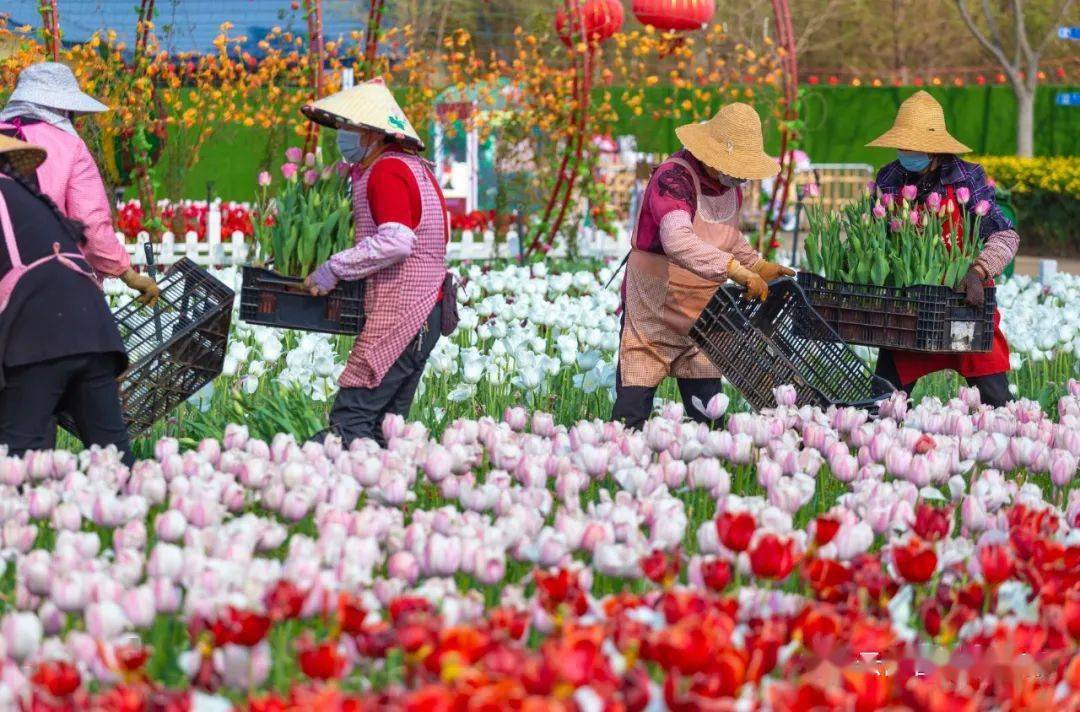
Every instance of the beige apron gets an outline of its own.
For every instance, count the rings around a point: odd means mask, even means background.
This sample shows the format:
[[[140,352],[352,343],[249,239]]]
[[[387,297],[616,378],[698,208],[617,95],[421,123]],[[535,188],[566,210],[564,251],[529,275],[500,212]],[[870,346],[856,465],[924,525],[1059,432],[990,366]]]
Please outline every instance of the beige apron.
[[[688,335],[690,328],[719,286],[716,282],[705,279],[671,262],[666,256],[633,248],[628,260],[625,281],[624,322],[620,344],[619,366],[622,383],[627,386],[656,387],[665,377],[690,378],[719,378],[721,373],[692,342]],[[684,161],[674,157],[669,161],[684,166],[693,177],[698,205],[692,226],[697,237],[719,249],[730,253],[736,241],[740,239],[736,191],[727,191],[720,197],[703,196],[696,170]],[[630,244],[637,244],[637,227]]]

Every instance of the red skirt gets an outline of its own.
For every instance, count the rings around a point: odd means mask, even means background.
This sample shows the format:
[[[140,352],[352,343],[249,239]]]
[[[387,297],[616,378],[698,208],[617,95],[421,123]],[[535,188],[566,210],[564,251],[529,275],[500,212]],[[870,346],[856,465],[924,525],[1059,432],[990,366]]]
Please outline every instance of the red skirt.
[[[953,370],[965,377],[979,377],[1008,372],[1010,366],[1009,347],[1006,339],[999,326],[1000,320],[1000,312],[996,310],[994,317],[994,336],[991,350],[985,353],[931,354],[907,351],[890,350],[901,384],[912,384],[923,376],[942,370]]]

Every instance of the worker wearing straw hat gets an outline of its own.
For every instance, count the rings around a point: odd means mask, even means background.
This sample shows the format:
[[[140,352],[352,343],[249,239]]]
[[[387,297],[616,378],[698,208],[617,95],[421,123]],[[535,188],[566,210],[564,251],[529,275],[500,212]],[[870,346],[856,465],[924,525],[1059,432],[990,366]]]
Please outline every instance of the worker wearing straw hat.
[[[969,152],[969,148],[949,134],[941,105],[927,92],[921,90],[902,102],[892,128],[867,145],[897,150],[897,159],[881,168],[876,179],[877,190],[898,200],[914,195],[913,204],[940,204],[938,211],[948,223],[949,231],[966,238],[962,206],[980,215],[978,238],[983,245],[979,256],[955,288],[963,292],[969,305],[979,307],[985,303],[984,291],[1012,260],[1018,248],[1019,238],[1010,221],[995,203],[995,189],[980,165],[961,160],[957,154]],[[994,313],[995,331],[991,352],[985,353],[957,354],[930,354],[880,350],[876,372],[899,389],[910,392],[919,377],[949,368],[965,376],[969,384],[978,388],[984,403],[998,407],[1011,400],[1007,374],[1009,367],[1009,346],[999,327],[1000,313]]]
[[[776,175],[780,166],[764,152],[761,120],[751,105],[737,102],[723,107],[710,121],[682,126],[675,131],[684,148],[665,160],[653,174],[645,190],[631,244],[623,286],[623,320],[612,418],[639,428],[650,415],[656,390],[665,377],[675,376],[689,416],[704,423],[709,418],[697,404],[705,404],[721,390],[721,373],[690,340],[688,331],[719,285],[730,279],[746,287],[748,298],[766,299],[770,280],[795,273],[787,268],[763,260],[739,230],[743,183]]]
[[[48,156],[34,176],[42,192],[50,197],[65,215],[85,225],[86,240],[81,249],[99,278],[117,277],[142,294],[141,298],[149,302],[156,299],[160,291],[153,279],[132,269],[129,255],[117,238],[112,221],[112,213],[105,186],[93,157],[71,122],[76,115],[109,111],[108,107],[82,91],[70,68],[57,62],[39,62],[23,69],[6,105],[0,112],[0,132],[45,148]]]
[[[34,173],[47,158],[44,149],[0,134],[0,298],[0,441],[12,456],[50,447],[55,430],[53,419],[61,409],[71,416],[78,434],[85,445],[116,445],[126,464],[133,464],[116,378],[128,366],[123,342],[103,294],[81,249],[86,240],[81,225],[67,218],[37,186]]]
[[[452,330],[456,306],[451,303],[453,291],[447,280],[445,260],[449,226],[442,192],[427,163],[418,154],[424,145],[383,81],[374,79],[302,107],[310,119],[338,130],[337,142],[344,158],[353,165],[353,205],[356,234],[356,246],[334,255],[305,280],[314,295],[330,292],[340,280],[365,279],[365,325],[350,354],[330,416],[330,430],[348,443],[357,438],[370,438],[384,445],[381,424],[388,413],[407,415],[428,358],[441,334]]]

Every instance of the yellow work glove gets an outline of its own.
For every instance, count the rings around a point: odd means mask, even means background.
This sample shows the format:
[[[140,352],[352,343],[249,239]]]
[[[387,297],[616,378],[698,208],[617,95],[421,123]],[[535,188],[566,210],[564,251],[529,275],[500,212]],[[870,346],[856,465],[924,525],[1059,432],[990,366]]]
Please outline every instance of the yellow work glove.
[[[765,280],[761,276],[746,268],[740,263],[736,259],[732,259],[727,268],[727,273],[729,278],[742,286],[746,287],[746,295],[748,299],[759,299],[764,302],[768,296],[768,286]]]
[[[752,267],[752,271],[767,282],[771,281],[780,277],[795,276],[795,271],[787,267],[761,259]]]
[[[160,289],[156,282],[148,276],[137,272],[133,268],[129,268],[118,277],[130,288],[134,289],[141,294],[136,300],[141,304],[153,307],[157,302],[160,295]]]

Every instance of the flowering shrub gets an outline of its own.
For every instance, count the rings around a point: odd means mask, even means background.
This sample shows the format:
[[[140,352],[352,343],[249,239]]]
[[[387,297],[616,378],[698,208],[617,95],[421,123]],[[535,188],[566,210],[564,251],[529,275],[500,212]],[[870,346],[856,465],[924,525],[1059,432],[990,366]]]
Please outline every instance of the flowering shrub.
[[[488,229],[493,225],[495,218],[495,211],[485,211],[475,210],[465,214],[452,214],[450,220],[450,226],[452,231],[460,231],[469,230],[475,233],[481,233]]]
[[[174,232],[175,238],[182,241],[188,232],[194,232],[200,242],[207,239],[207,215],[210,210],[206,201],[185,201],[180,202],[158,201],[158,208],[161,216],[167,227]],[[228,201],[220,203],[222,239],[227,239],[235,232],[240,232],[246,239],[254,236],[253,215],[251,204]],[[140,201],[136,199],[117,204],[116,229],[129,241],[134,242],[140,232],[149,230]]]
[[[111,449],[0,459],[0,483],[7,515],[2,533],[7,607],[1,621],[4,707],[138,709],[154,698],[166,710],[239,701],[242,709],[426,709],[485,699],[492,707],[721,709],[740,701],[773,709],[914,707],[919,709],[1024,708],[1049,700],[1068,710],[1080,702],[1080,491],[1073,486],[1080,449],[1080,382],[1049,413],[1029,401],[994,410],[979,404],[977,390],[965,389],[948,403],[891,398],[876,421],[861,410],[781,407],[765,414],[734,413],[721,431],[685,421],[680,407],[670,407],[638,433],[594,420],[559,427],[549,413],[510,407],[501,419],[457,420],[438,438],[394,415],[383,423],[387,450],[366,441],[301,445],[287,434],[260,441],[238,425],[184,453],[174,439],[157,441],[153,457],[126,470]]]
[[[1072,156],[1024,158],[1013,156],[982,156],[970,159],[983,167],[987,175],[1000,185],[1015,193],[1026,193],[1036,190],[1059,194],[1080,201],[1080,158]]]

